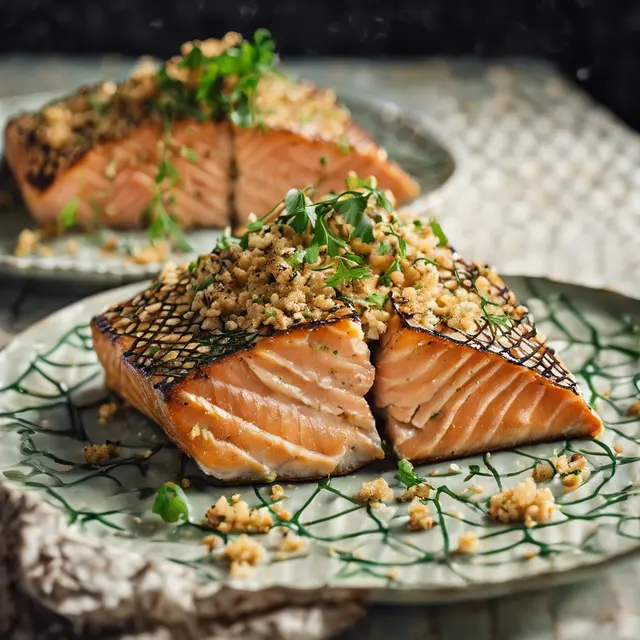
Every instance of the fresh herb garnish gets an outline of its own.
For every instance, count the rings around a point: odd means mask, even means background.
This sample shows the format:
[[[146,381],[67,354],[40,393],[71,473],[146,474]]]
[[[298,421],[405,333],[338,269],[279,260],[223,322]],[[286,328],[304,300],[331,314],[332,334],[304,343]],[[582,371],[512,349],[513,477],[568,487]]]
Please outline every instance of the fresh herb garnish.
[[[426,478],[417,475],[414,470],[414,466],[406,459],[403,459],[398,462],[398,472],[395,476],[396,481],[397,480],[407,488],[425,483],[430,484]]]
[[[199,161],[199,157],[196,151],[189,147],[183,145],[181,148],[181,155],[186,158],[189,162],[193,163],[197,163]]]
[[[326,167],[328,163],[328,159],[326,155],[322,155],[320,158],[320,162],[321,166]]]
[[[398,243],[399,255],[402,258],[406,256],[407,250],[407,245],[405,240],[398,232],[393,225],[389,225],[389,229],[386,233],[386,235],[390,235],[396,238]]]
[[[367,266],[360,266],[345,256],[338,257],[338,264],[337,269],[334,275],[328,278],[326,282],[327,286],[336,287],[353,282],[353,281],[371,277],[372,273]]]
[[[299,270],[302,268],[304,264],[307,251],[302,249],[298,249],[284,260],[294,269]]]
[[[344,154],[348,153],[351,149],[351,148],[346,138],[345,134],[343,134],[339,137],[338,142],[338,147],[340,152]]]
[[[78,206],[79,204],[77,199],[73,198],[62,209],[58,217],[59,226],[63,229],[69,229],[73,227],[77,224],[78,210]]]
[[[208,274],[204,279],[202,283],[201,284],[194,287],[194,292],[197,292],[202,291],[206,289],[212,284],[215,282],[215,275],[213,274]]]
[[[158,491],[152,508],[152,512],[160,516],[166,522],[173,523],[181,521],[188,522],[190,515],[190,507],[186,495],[181,487],[172,482],[166,482]]]
[[[439,240],[439,246],[448,246],[448,239],[446,235],[442,229],[440,225],[436,220],[432,218],[429,222],[429,224],[433,232]]]
[[[380,286],[389,286],[392,284],[392,280],[390,276],[393,272],[401,271],[400,259],[396,258],[385,272],[385,273],[380,276],[379,281]]]
[[[167,71],[168,64],[163,65],[156,74],[161,91],[161,97],[156,106],[172,118],[176,116],[189,116],[201,119],[219,119],[227,117],[236,125],[242,127],[250,127],[256,123],[255,104],[255,92],[261,76],[275,65],[277,61],[274,43],[269,32],[264,29],[257,29],[252,42],[244,40],[215,56],[206,56],[198,46],[194,46],[183,58],[178,66],[199,74],[196,86],[188,85],[178,79],[171,77]]]
[[[365,304],[367,306],[382,309],[387,300],[387,296],[383,294],[375,293],[370,293],[367,297],[360,301],[360,302]]]
[[[391,249],[390,245],[389,244],[385,242],[381,242],[378,247],[377,251],[378,255],[383,256],[389,253]]]

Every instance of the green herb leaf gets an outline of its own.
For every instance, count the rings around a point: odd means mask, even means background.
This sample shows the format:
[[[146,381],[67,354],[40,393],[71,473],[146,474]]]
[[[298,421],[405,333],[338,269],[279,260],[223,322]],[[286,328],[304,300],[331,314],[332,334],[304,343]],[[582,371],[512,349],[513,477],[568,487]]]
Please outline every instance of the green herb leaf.
[[[401,271],[401,266],[400,262],[398,258],[396,258],[385,272],[385,273],[380,276],[379,281],[380,286],[389,286],[393,283],[390,277],[390,274],[397,271]]]
[[[390,245],[385,242],[383,242],[379,244],[378,249],[377,251],[378,255],[383,256],[389,253],[391,249]]]
[[[202,291],[206,289],[212,284],[215,282],[215,275],[213,274],[208,274],[204,279],[202,283],[201,284],[194,287],[194,292],[197,292]]]
[[[328,160],[327,156],[323,155],[320,158],[320,162],[321,166],[326,167],[328,164]]]
[[[356,254],[351,253],[347,253],[342,256],[343,259],[348,260],[356,264],[360,264],[360,265],[364,263],[364,259],[360,256]]]
[[[63,229],[69,229],[73,227],[77,224],[78,208],[79,203],[77,199],[73,198],[62,209],[58,217],[58,222]]]
[[[181,487],[172,482],[166,482],[158,491],[152,508],[152,512],[160,516],[166,522],[172,523],[181,521],[188,522],[190,515],[190,507],[186,495]]]
[[[382,309],[386,303],[387,297],[386,295],[377,293],[370,293],[363,301],[367,306]]]
[[[407,459],[403,459],[398,462],[398,472],[394,477],[407,488],[424,483],[429,484],[426,478],[418,476],[415,472],[412,464]]]
[[[193,163],[197,163],[199,160],[199,156],[195,150],[183,145],[181,148],[181,153],[189,162]]]
[[[373,192],[375,196],[375,200],[377,205],[383,207],[386,211],[390,213],[393,209],[392,205],[390,201],[382,190],[376,189]]]
[[[350,145],[347,141],[345,134],[343,134],[339,137],[338,142],[338,147],[340,152],[344,154],[348,153],[351,149]]]
[[[420,231],[422,230],[424,226],[422,221],[420,220],[414,220],[413,223],[414,226],[416,231]]]
[[[339,250],[345,246],[345,241],[332,233],[327,227],[324,217],[318,217],[315,224],[313,244],[317,245],[318,247],[327,246],[327,250],[329,257],[335,257],[339,255]]]
[[[303,249],[298,249],[291,255],[284,259],[291,267],[297,270],[301,269],[304,263],[307,251]]]
[[[436,220],[432,218],[429,223],[430,226],[433,232],[439,240],[439,246],[448,246],[448,239],[440,225]]]
[[[372,274],[368,266],[351,266],[348,261],[341,258],[339,258],[336,272],[334,275],[327,279],[326,284],[332,287],[339,287],[342,285],[347,284],[353,281],[371,277]]]
[[[314,264],[318,261],[319,257],[320,246],[317,244],[311,244],[311,246],[307,249],[306,254],[306,262],[309,264]]]

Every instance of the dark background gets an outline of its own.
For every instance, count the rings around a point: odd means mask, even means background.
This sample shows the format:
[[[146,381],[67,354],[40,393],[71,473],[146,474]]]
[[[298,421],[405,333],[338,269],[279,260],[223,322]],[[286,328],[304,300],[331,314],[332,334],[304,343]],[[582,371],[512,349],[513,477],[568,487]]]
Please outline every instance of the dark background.
[[[640,0],[202,0],[0,0],[0,52],[36,52],[152,54],[168,58],[184,40],[220,35],[231,29],[248,35],[261,25],[271,30],[283,55],[335,55],[379,57],[439,55],[512,56],[535,56],[554,61],[561,70],[633,126],[640,129]]]

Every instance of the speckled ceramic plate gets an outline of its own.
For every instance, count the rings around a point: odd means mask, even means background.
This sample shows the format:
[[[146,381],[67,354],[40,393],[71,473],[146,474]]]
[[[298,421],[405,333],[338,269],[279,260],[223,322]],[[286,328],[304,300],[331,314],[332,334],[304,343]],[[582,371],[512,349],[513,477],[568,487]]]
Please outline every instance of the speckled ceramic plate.
[[[259,536],[270,556],[242,585],[251,588],[284,585],[310,589],[327,585],[375,590],[380,600],[427,601],[484,596],[574,578],[613,559],[635,552],[640,543],[640,420],[628,411],[640,396],[640,303],[615,294],[534,279],[512,278],[507,281],[530,306],[540,327],[569,367],[577,373],[581,388],[608,426],[601,439],[558,442],[420,467],[418,472],[429,477],[435,488],[429,507],[437,523],[430,531],[409,532],[407,505],[392,504],[382,509],[368,509],[353,499],[362,482],[383,475],[396,490],[395,460],[391,458],[343,478],[286,486],[286,506],[293,518],[283,524],[309,541],[308,555],[278,561],[273,551],[282,535],[278,530]],[[97,408],[109,398],[90,340],[87,322],[94,313],[142,288],[137,284],[95,296],[64,309],[19,335],[0,355],[0,469],[4,481],[34,493],[63,512],[75,526],[114,545],[120,545],[192,567],[196,578],[218,582],[228,579],[225,561],[211,557],[199,542],[206,533],[197,524],[209,506],[221,495],[239,492],[251,505],[271,505],[269,485],[244,486],[236,489],[218,487],[182,457],[161,430],[131,409],[121,408],[108,425],[99,425]],[[549,524],[531,528],[491,523],[487,518],[487,499],[502,486],[512,486],[530,476],[535,463],[557,452],[583,452],[593,472],[578,490],[567,493],[557,477],[548,483],[560,507]],[[162,482],[189,477],[193,524],[169,525],[151,513],[152,498]],[[101,468],[86,465],[82,450],[86,443],[103,443],[108,439],[122,442],[122,455]],[[479,536],[478,554],[468,556],[456,553],[459,536],[470,531]]]
[[[86,234],[67,234],[49,243],[56,253],[51,256],[35,255],[17,258],[13,253],[19,232],[26,227],[34,225],[26,211],[21,209],[0,214],[0,273],[10,273],[42,278],[100,281],[106,284],[118,284],[150,277],[159,271],[161,264],[134,264],[125,253],[107,255],[101,251],[100,239]],[[423,194],[411,204],[417,210],[424,205],[426,196],[445,182],[453,173],[454,163],[451,155],[425,128],[418,120],[401,113],[399,109],[389,105],[381,106],[349,99],[345,101],[356,122],[372,134],[401,166],[418,180]],[[39,94],[0,101],[0,131],[9,115],[20,111],[36,109],[57,96],[50,94]],[[220,234],[220,230],[199,230],[188,233],[188,237],[196,255],[210,251]],[[115,233],[125,246],[145,245],[147,241],[145,232]],[[78,251],[72,257],[66,248],[70,240],[74,241]],[[172,258],[181,261],[191,257],[180,255]],[[2,154],[2,140],[0,140],[0,157]]]

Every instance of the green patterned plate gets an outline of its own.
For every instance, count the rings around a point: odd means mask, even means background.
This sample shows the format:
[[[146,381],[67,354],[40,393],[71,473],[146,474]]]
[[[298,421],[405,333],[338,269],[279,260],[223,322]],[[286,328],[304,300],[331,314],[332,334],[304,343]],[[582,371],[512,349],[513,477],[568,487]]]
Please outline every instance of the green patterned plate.
[[[85,280],[115,285],[155,276],[162,265],[158,263],[136,264],[124,253],[105,254],[101,249],[99,237],[71,232],[49,242],[56,254],[49,256],[36,254],[19,258],[13,254],[20,230],[34,225],[26,211],[20,209],[0,214],[0,272],[48,279]],[[450,153],[438,142],[418,119],[408,116],[392,105],[376,105],[351,98],[344,101],[351,111],[355,121],[374,136],[394,160],[418,180],[423,193],[411,204],[417,210],[424,209],[428,194],[445,183],[454,171],[454,162]],[[3,128],[5,120],[16,112],[35,109],[58,96],[55,94],[39,94],[0,101],[0,132]],[[178,262],[187,262],[194,256],[210,251],[221,234],[220,230],[194,230],[187,235],[194,250],[193,256],[178,255],[171,258]],[[116,232],[122,246],[137,247],[147,244],[146,234],[142,232]],[[69,255],[68,244],[71,239],[75,245],[75,255]],[[2,155],[2,141],[0,137],[0,159]]]
[[[353,499],[362,482],[382,475],[397,489],[392,458],[343,478],[285,486],[290,520],[282,524],[308,540],[308,554],[281,561],[273,551],[282,536],[278,529],[258,537],[268,551],[268,559],[240,584],[252,589],[280,585],[314,588],[326,586],[373,589],[381,600],[425,601],[484,596],[576,577],[608,561],[636,551],[640,541],[640,420],[630,414],[630,408],[640,397],[640,303],[615,294],[535,279],[509,278],[509,283],[530,306],[540,327],[578,378],[581,388],[608,426],[601,439],[558,442],[419,467],[419,472],[430,477],[435,488],[429,508],[437,524],[429,531],[409,532],[407,505],[392,504],[380,510],[361,506]],[[0,355],[0,470],[6,483],[34,493],[66,514],[70,524],[109,543],[151,554],[193,568],[195,577],[220,584],[228,578],[228,567],[222,559],[210,556],[199,540],[208,533],[196,523],[217,498],[237,491],[215,485],[179,454],[158,428],[129,408],[121,408],[109,424],[99,424],[97,408],[109,398],[90,341],[87,320],[105,306],[125,298],[142,287],[138,284],[94,296],[59,312],[21,334]],[[537,461],[547,459],[556,452],[582,452],[594,472],[578,490],[566,493],[557,477],[548,483],[560,507],[549,524],[530,527],[490,523],[486,517],[488,496],[528,478]],[[194,524],[169,525],[151,513],[152,497],[163,482],[188,477]],[[87,443],[103,443],[108,439],[122,442],[122,455],[101,468],[85,464],[82,447]],[[270,505],[269,485],[242,486],[236,490],[252,505]],[[480,547],[475,555],[456,554],[459,536],[470,531],[478,534]]]

